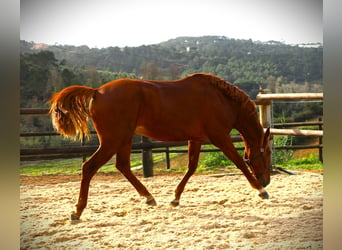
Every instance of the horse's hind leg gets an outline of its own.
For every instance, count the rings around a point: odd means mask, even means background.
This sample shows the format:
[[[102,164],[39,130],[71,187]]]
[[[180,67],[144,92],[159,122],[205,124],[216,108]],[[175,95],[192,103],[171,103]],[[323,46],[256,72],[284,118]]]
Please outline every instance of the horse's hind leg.
[[[175,191],[175,198],[171,203],[172,206],[178,206],[181,195],[184,190],[184,188],[189,179],[194,173],[196,169],[198,164],[199,154],[200,154],[201,142],[195,141],[189,141],[188,144],[188,156],[189,160],[188,165],[188,170],[187,172],[181,181],[178,185]]]
[[[98,169],[106,163],[112,157],[115,152],[111,146],[100,145],[98,149],[82,166],[82,177],[80,190],[78,202],[76,206],[76,212],[71,213],[71,220],[78,220],[87,204],[88,195],[89,189],[89,185],[92,178],[96,173]]]
[[[132,172],[130,168],[130,160],[131,144],[129,143],[120,149],[117,154],[116,159],[116,167],[127,179],[135,188],[140,195],[146,197],[146,203],[149,205],[156,205],[156,202],[154,198],[149,192],[146,188],[136,177]]]

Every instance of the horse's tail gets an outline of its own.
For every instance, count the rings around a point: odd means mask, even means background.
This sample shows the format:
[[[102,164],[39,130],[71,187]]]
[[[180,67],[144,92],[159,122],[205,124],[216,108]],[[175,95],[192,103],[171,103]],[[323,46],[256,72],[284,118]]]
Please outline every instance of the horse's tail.
[[[49,114],[51,114],[52,123],[57,132],[63,135],[63,136],[70,137],[74,139],[82,139],[84,135],[88,137],[89,133],[87,121],[90,116],[89,108],[88,108],[90,99],[93,98],[97,90],[93,88],[81,86],[70,86],[53,95],[51,99],[48,101],[51,105]]]

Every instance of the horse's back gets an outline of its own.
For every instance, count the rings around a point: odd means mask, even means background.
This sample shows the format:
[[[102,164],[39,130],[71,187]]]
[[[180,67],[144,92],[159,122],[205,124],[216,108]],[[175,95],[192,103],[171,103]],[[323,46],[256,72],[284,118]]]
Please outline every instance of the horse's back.
[[[115,126],[128,127],[130,131],[160,140],[166,140],[173,141],[194,139],[201,140],[207,140],[207,131],[216,128],[217,131],[221,127],[230,128],[234,118],[233,108],[223,92],[212,84],[208,83],[208,77],[203,77],[199,75],[194,76],[175,81],[153,81],[122,79],[108,83],[99,88],[94,100],[93,110],[95,121],[97,116],[104,121],[100,121],[108,129]]]
[[[159,140],[186,140],[190,139],[207,140],[206,130],[215,123],[225,118],[229,119],[229,108],[224,94],[212,85],[205,82],[204,79],[194,78],[186,78],[181,80],[173,82],[150,82],[146,81],[141,83],[143,96],[142,103],[139,115],[136,132],[152,137]],[[224,124],[228,128],[229,124]]]

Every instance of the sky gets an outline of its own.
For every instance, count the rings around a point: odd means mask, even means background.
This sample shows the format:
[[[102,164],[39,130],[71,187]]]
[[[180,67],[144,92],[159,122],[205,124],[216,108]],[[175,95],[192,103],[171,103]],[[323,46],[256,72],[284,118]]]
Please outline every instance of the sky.
[[[158,0],[43,0],[21,0],[20,13],[20,39],[40,43],[80,46],[85,45],[100,48],[114,46],[120,47],[148,45],[158,43],[181,36],[196,36],[215,35],[238,39],[251,39],[255,41],[266,41],[273,40],[291,44],[323,42],[323,0]]]

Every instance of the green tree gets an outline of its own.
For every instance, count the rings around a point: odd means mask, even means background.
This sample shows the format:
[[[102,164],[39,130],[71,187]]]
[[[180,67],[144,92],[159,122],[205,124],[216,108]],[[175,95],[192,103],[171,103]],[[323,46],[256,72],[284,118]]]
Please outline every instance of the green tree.
[[[57,62],[52,52],[46,51],[42,51],[34,54],[21,54],[20,59],[20,92],[21,98],[20,100],[21,106],[26,106],[31,104],[29,103],[36,103],[33,101],[30,100],[37,100],[43,107],[48,98],[49,94],[52,89],[51,85],[53,75],[57,72],[53,71],[58,67]]]
[[[87,78],[86,82],[88,86],[95,88],[99,87],[101,85],[101,81],[97,71],[95,67],[93,66],[89,66],[85,68],[87,69],[86,70]]]
[[[160,74],[160,70],[157,66],[154,61],[150,61],[150,62],[142,64],[141,69],[143,79],[150,80],[157,80],[159,78]]]
[[[171,64],[169,68],[169,75],[171,80],[175,80],[179,78],[180,78],[180,76],[178,68],[175,64]]]

